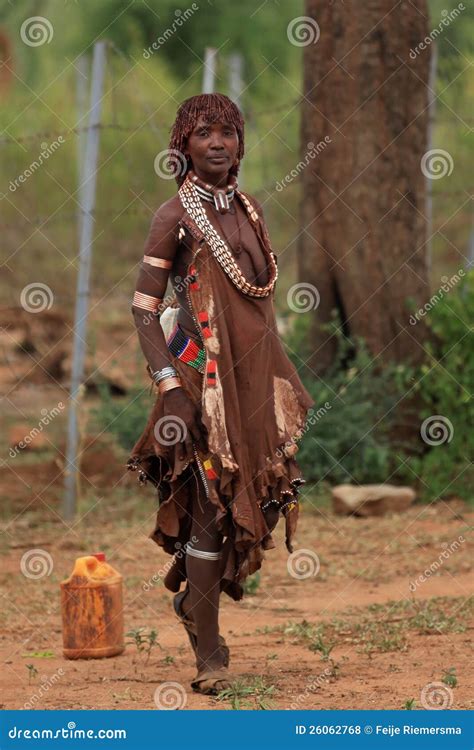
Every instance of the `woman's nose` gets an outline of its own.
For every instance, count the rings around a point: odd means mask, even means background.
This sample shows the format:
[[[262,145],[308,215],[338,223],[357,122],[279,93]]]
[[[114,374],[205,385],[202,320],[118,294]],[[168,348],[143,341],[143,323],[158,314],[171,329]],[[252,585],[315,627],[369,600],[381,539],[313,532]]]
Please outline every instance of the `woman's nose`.
[[[221,134],[217,133],[212,133],[211,136],[211,142],[210,144],[211,148],[221,148],[223,147]]]

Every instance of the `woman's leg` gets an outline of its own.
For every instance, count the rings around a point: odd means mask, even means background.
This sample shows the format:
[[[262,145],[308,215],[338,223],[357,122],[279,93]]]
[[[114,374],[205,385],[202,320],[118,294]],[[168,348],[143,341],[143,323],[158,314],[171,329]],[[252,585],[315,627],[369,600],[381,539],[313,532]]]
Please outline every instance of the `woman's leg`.
[[[194,621],[197,629],[198,670],[214,669],[223,665],[223,655],[218,642],[219,627],[218,622],[220,590],[220,559],[202,559],[191,554],[194,548],[198,552],[219,553],[222,545],[222,535],[218,530],[215,523],[216,507],[207,499],[201,478],[195,468],[197,482],[193,495],[192,520],[191,536],[198,540],[192,543],[191,553],[186,553],[186,571],[190,593],[185,597],[182,607],[185,615]]]

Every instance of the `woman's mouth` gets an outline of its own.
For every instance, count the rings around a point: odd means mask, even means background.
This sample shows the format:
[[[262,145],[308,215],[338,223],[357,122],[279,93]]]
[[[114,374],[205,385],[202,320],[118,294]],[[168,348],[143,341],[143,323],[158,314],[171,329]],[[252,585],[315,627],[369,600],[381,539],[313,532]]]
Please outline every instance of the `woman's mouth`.
[[[226,161],[227,160],[227,156],[212,156],[207,159],[213,163],[222,163]]]

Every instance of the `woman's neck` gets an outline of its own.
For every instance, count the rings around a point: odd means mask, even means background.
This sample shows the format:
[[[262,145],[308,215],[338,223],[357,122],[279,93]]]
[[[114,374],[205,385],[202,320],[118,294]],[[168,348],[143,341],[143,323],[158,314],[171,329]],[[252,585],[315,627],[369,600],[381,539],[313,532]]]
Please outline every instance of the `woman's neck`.
[[[199,172],[194,168],[194,172],[200,180],[211,185],[216,188],[224,188],[227,186],[229,179],[229,171],[220,176]]]

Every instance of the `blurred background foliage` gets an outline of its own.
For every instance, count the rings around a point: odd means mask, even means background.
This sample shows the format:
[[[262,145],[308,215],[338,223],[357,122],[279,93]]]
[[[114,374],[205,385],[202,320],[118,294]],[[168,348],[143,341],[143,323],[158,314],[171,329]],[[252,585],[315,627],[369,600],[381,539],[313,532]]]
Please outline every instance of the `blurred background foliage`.
[[[216,90],[229,93],[228,56],[238,51],[244,59],[242,106],[246,122],[246,150],[241,185],[262,202],[280,267],[276,301],[279,318],[284,322],[288,315],[286,292],[296,279],[294,244],[298,235],[300,187],[296,179],[280,194],[274,187],[299,161],[299,106],[302,78],[302,49],[289,43],[286,31],[289,20],[304,13],[303,1],[281,0],[258,4],[245,0],[235,3],[208,0],[147,60],[142,53],[192,4],[177,10],[175,0],[81,0],[77,2],[50,0],[0,0],[0,27],[10,40],[13,77],[2,80],[1,138],[3,251],[6,262],[0,283],[4,302],[18,305],[20,290],[35,277],[53,288],[57,304],[71,307],[76,280],[78,185],[77,136],[69,129],[87,124],[78,120],[76,93],[79,54],[91,50],[95,39],[109,39],[102,116],[102,123],[115,126],[101,130],[92,285],[92,292],[102,310],[101,326],[121,315],[130,318],[130,301],[151,217],[156,208],[176,191],[176,182],[159,179],[154,170],[154,157],[166,147],[177,107],[184,99],[201,91],[204,48],[211,45],[219,49]],[[474,311],[472,274],[432,309],[427,318],[435,334],[435,343],[427,350],[426,371],[412,372],[388,367],[381,373],[362,346],[352,360],[353,343],[340,338],[341,355],[322,382],[304,370],[304,315],[288,320],[287,347],[318,405],[328,401],[334,406],[305,434],[300,451],[303,472],[313,481],[416,481],[426,498],[457,493],[467,496],[472,483],[467,464],[472,460],[472,405],[466,395],[472,383],[474,355],[468,333]],[[472,216],[469,209],[469,193],[472,186],[472,121],[474,8],[466,2],[466,10],[439,35],[433,147],[444,148],[454,157],[453,174],[433,183],[433,212],[432,289],[438,289],[442,275],[453,273],[472,259]],[[408,387],[421,392],[425,408],[419,419],[431,414],[445,414],[456,423],[451,442],[428,451],[426,444],[407,446],[393,438],[392,409]],[[104,425],[112,423],[123,449],[129,448],[150,408],[150,396],[138,382],[136,391],[124,397],[133,403],[133,415],[104,391],[96,418]],[[20,28],[23,20],[34,15],[48,17],[55,32],[49,44],[31,48],[20,41]],[[66,141],[30,179],[12,192],[8,184],[37,158],[43,144],[51,143],[60,132]],[[437,26],[444,12],[459,6],[451,0],[430,0],[430,28]]]
[[[351,359],[349,367],[343,365],[355,342],[345,339],[336,319],[333,324],[339,340],[339,355],[323,379],[316,379],[304,366],[307,316],[299,315],[286,342],[289,356],[299,370],[306,387],[316,402],[314,419],[308,419],[308,428],[301,442],[298,457],[306,479],[329,484],[385,482],[414,486],[422,499],[461,497],[472,504],[474,440],[474,402],[472,398],[472,386],[474,382],[474,352],[472,332],[474,317],[474,271],[471,270],[425,314],[425,318],[433,334],[433,340],[427,344],[425,363],[415,368],[393,363],[383,367],[370,356],[362,342]],[[403,424],[398,424],[401,412],[405,420],[411,414],[420,425],[420,440],[407,443],[403,438]],[[411,400],[419,394],[416,410],[410,409]],[[421,438],[422,429],[432,444]]]
[[[286,29],[290,20],[305,10],[302,2],[283,0],[256,5],[248,0],[235,4],[217,0],[201,4],[188,21],[184,22],[148,60],[142,52],[177,19],[176,5],[169,0],[101,0],[59,1],[53,0],[0,0],[0,24],[11,40],[14,75],[3,97],[0,125],[11,142],[1,144],[4,175],[18,175],[39,155],[41,140],[20,138],[42,131],[48,144],[48,135],[86,124],[78,121],[76,94],[78,55],[91,49],[95,39],[107,38],[113,46],[108,51],[102,122],[137,130],[133,132],[105,129],[101,132],[95,257],[93,272],[94,290],[102,295],[111,284],[124,300],[129,295],[152,212],[177,189],[174,181],[158,179],[153,166],[155,156],[166,147],[178,103],[201,90],[204,50],[207,44],[219,49],[216,89],[229,94],[228,56],[238,51],[244,59],[244,88],[242,106],[246,121],[246,156],[242,173],[243,187],[261,199],[283,272],[276,297],[284,313],[286,289],[295,281],[294,245],[299,231],[299,182],[294,179],[281,194],[274,187],[299,161],[299,106],[302,77],[302,49],[288,43]],[[435,235],[433,239],[433,284],[443,272],[459,267],[457,247],[467,254],[472,223],[468,205],[468,192],[473,183],[468,159],[472,154],[472,114],[467,103],[473,88],[473,76],[467,69],[473,58],[474,9],[468,5],[462,16],[445,28],[438,38],[439,55],[434,146],[450,151],[456,166],[449,178],[433,182]],[[75,269],[65,261],[74,259],[77,247],[74,213],[77,208],[77,139],[72,132],[57,154],[49,158],[46,170],[39,170],[32,181],[24,183],[2,206],[3,222],[15,225],[7,237],[10,245],[22,244],[29,257],[41,263],[45,283],[57,278],[58,269],[52,245],[61,251],[65,260],[61,275],[66,289],[74,285]],[[19,30],[23,21],[34,14],[48,18],[55,30],[50,43],[31,48],[20,40]],[[456,8],[456,2],[431,1],[433,27],[440,21],[442,10]],[[41,233],[25,232],[25,222],[50,216]],[[27,283],[27,271],[19,265],[17,283]],[[14,293],[8,282],[5,290],[8,297]],[[112,245],[115,264],[109,264]],[[48,256],[55,260],[48,269]]]

